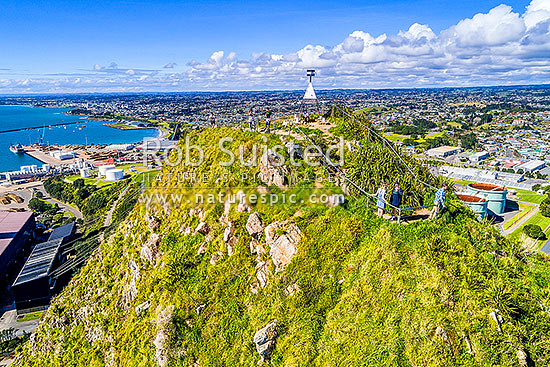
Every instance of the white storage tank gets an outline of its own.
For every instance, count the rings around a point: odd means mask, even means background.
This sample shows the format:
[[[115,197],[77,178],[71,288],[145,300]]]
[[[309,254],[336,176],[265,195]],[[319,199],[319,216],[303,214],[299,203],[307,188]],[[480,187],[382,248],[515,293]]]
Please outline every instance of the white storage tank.
[[[123,179],[124,176],[123,171],[122,169],[111,169],[106,171],[106,181],[117,181]]]
[[[99,174],[103,176],[106,176],[106,172],[109,170],[115,169],[117,167],[114,165],[102,165],[104,166],[99,166]]]

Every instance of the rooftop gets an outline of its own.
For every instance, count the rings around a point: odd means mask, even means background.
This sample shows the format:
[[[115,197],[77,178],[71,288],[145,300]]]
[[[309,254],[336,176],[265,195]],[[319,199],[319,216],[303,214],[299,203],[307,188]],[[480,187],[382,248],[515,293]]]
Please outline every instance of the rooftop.
[[[70,236],[73,232],[74,226],[74,222],[73,222],[53,229],[47,241],[51,241],[57,239],[63,239],[66,237]]]
[[[13,284],[13,286],[19,285],[26,282],[47,276],[60,247],[62,242],[62,238],[61,238],[41,243],[34,248],[17,278]]]
[[[33,215],[33,212],[0,212],[0,254],[3,253],[13,239]]]

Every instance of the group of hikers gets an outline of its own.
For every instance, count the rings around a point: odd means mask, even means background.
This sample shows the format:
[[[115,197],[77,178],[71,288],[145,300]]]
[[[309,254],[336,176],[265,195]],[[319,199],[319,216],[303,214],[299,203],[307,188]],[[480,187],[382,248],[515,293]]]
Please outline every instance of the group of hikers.
[[[386,201],[387,191],[387,184],[383,182],[376,192],[376,196],[377,216],[382,217],[388,203],[390,204],[392,214],[390,220],[396,220],[396,212],[399,217],[401,216],[400,209],[404,192],[397,182],[390,194],[390,201]],[[429,216],[429,220],[436,218],[439,213],[445,206],[445,192],[448,184],[444,183],[441,188],[436,191],[433,208]],[[250,106],[248,113],[248,123],[251,131],[256,131],[256,116],[261,116],[260,112],[256,115],[254,109]],[[265,128],[266,132],[270,132],[272,112],[269,107],[264,111],[265,121]],[[215,117],[213,113],[210,113],[209,120],[212,127],[216,127]],[[301,116],[305,119],[309,118],[308,114]]]
[[[391,211],[392,215],[389,220],[396,220],[396,211],[398,216],[400,216],[399,210],[402,203],[403,191],[397,182],[390,194],[390,199],[389,203],[392,210]],[[433,208],[428,219],[431,220],[436,218],[439,213],[445,206],[445,195],[447,187],[447,183],[444,183],[441,188],[436,191]],[[376,193],[377,216],[382,217],[388,203],[386,199],[387,193],[387,184],[383,183],[378,189]]]
[[[248,115],[248,119],[249,127],[251,131],[256,131],[256,115],[254,110],[251,106],[249,109]],[[270,108],[268,107],[264,114],[265,116],[265,128],[266,132],[270,132],[271,123],[271,119],[272,113]],[[260,114],[257,115],[260,116]]]
[[[256,114],[253,108],[250,106],[248,113],[248,123],[251,131],[256,131]],[[269,106],[264,113],[265,119],[265,128],[267,132],[270,132],[272,112]],[[213,113],[211,112],[208,118],[208,121],[211,127],[213,128],[217,126],[215,117]],[[260,114],[257,115],[260,116]]]

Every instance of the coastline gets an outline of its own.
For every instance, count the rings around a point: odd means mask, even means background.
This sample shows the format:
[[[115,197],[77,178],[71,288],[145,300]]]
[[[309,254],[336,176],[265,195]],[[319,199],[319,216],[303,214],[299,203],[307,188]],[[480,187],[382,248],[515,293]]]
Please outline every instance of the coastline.
[[[14,140],[23,142],[27,137],[29,141],[25,146],[26,150],[23,158],[13,156],[8,150],[0,162],[0,172],[4,173],[11,172],[17,172],[21,166],[47,164],[55,166],[71,164],[74,160],[60,161],[49,155],[49,150],[43,151],[31,143],[30,132],[38,136],[45,131],[46,135],[44,143],[54,149],[58,149],[78,152],[77,157],[95,161],[96,157],[90,157],[88,153],[95,155],[109,154],[99,150],[101,145],[120,144],[140,144],[143,140],[142,136],[155,139],[164,139],[170,136],[170,132],[163,126],[146,126],[119,130],[127,130],[128,132],[115,132],[103,131],[103,133],[92,135],[91,141],[88,128],[84,130],[68,127],[81,125],[85,127],[92,122],[95,127],[100,126],[104,129],[110,127],[108,121],[94,118],[84,115],[65,114],[68,109],[59,107],[47,107],[24,104],[16,104],[14,105],[0,105],[0,107],[19,107],[25,110],[29,109],[46,110],[65,110],[61,114],[77,119],[77,121],[58,121],[62,118],[47,120],[47,124],[41,126],[32,124],[33,120],[29,121],[32,126],[24,127],[19,127],[15,124],[5,126],[6,132],[20,137]],[[3,140],[2,150],[7,149],[10,138],[6,135]],[[19,112],[14,112],[10,114],[16,121]],[[57,129],[66,126],[66,133]],[[56,135],[49,135],[53,127]],[[85,134],[87,145],[83,142]],[[33,136],[32,140],[36,142],[37,138]],[[58,139],[60,133],[63,138]],[[75,132],[79,134],[69,135]],[[34,129],[37,133],[32,132]],[[27,126],[24,124],[19,126]]]

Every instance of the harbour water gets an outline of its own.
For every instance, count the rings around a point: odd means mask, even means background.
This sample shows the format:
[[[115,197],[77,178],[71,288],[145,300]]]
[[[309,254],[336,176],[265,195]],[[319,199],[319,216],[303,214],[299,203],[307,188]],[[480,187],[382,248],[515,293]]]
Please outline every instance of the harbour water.
[[[25,106],[0,106],[0,130],[6,130],[33,127],[41,127],[28,130],[14,132],[0,133],[0,172],[18,170],[21,165],[40,164],[42,163],[27,155],[13,154],[9,149],[10,144],[15,144],[19,143],[24,145],[39,142],[43,134],[43,142],[47,144],[114,144],[135,143],[140,142],[145,138],[160,136],[160,130],[155,129],[121,130],[103,125],[108,122],[92,120],[85,117],[64,114],[68,109],[50,108],[36,108]],[[71,122],[79,122],[75,124],[61,126],[50,126],[57,124],[68,123]]]

